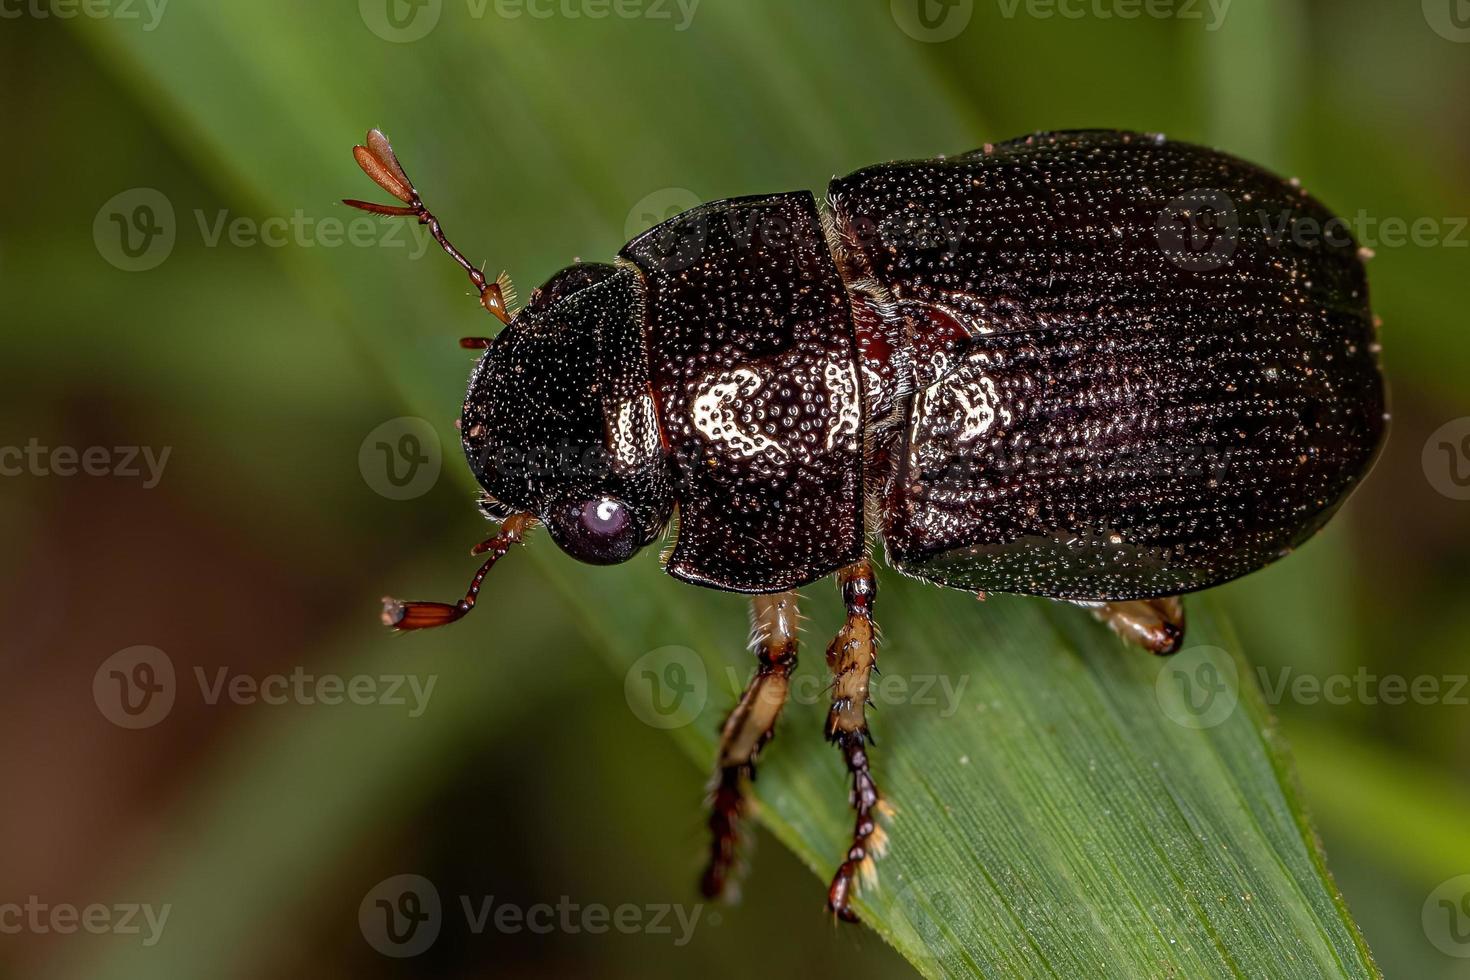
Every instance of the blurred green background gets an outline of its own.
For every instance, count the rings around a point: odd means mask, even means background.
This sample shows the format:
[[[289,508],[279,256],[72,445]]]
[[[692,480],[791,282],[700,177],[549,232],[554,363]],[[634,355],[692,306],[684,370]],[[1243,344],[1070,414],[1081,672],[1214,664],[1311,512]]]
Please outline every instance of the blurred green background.
[[[598,597],[574,604],[539,563],[514,554],[492,579],[490,610],[456,631],[393,640],[376,623],[380,593],[452,597],[472,567],[464,552],[481,534],[452,429],[471,359],[454,340],[487,329],[458,271],[414,234],[397,234],[334,203],[374,193],[346,152],[370,124],[383,127],[458,246],[529,289],[575,256],[604,260],[632,233],[698,200],[805,187],[876,161],[956,152],[1037,129],[1134,128],[1218,146],[1300,179],[1376,250],[1369,269],[1393,399],[1393,433],[1374,474],[1325,533],[1289,560],[1221,590],[1281,721],[1336,878],[1387,975],[1470,977],[1470,960],[1447,956],[1427,938],[1420,913],[1440,883],[1470,871],[1470,688],[1470,511],[1432,434],[1470,414],[1470,334],[1463,328],[1470,258],[1470,6],[1459,0],[1243,0],[1144,5],[1121,0],[624,1],[332,0],[326,3],[99,0],[93,5],[1,3],[0,283],[6,356],[0,362],[0,447],[107,447],[112,475],[62,477],[63,456],[0,478],[1,584],[12,605],[0,687],[0,902],[169,902],[191,932],[143,950],[137,937],[0,933],[0,976],[448,976],[903,976],[911,969],[870,933],[825,926],[816,879],[768,838],[737,907],[711,910],[693,937],[451,932],[413,961],[379,956],[358,929],[358,903],[384,877],[419,872],[444,894],[496,895],[513,902],[688,903],[703,841],[699,803],[705,776],[669,736],[630,712],[621,677],[592,651]],[[432,707],[206,702],[193,678],[229,674],[433,675]],[[134,731],[114,724],[92,682],[104,660],[138,644],[165,650],[181,681],[168,717]],[[399,492],[371,464],[377,427],[422,413],[444,449],[442,476]],[[128,445],[170,452],[157,483],[119,471]],[[1388,677],[1433,678],[1439,693],[1394,704]],[[1353,678],[1345,698],[1289,688],[1299,678]],[[443,392],[426,407],[405,392]],[[671,618],[667,643],[689,642]],[[665,581],[671,607],[687,587]]]

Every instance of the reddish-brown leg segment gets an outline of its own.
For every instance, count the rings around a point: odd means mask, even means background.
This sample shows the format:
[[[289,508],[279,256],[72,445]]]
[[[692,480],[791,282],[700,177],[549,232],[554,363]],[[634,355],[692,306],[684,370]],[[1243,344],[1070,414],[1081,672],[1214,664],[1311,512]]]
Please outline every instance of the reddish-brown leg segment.
[[[869,701],[869,674],[876,669],[877,629],[872,615],[878,586],[871,564],[865,559],[839,571],[838,580],[846,609],[846,622],[827,649],[827,661],[834,677],[832,703],[826,725],[826,737],[840,748],[853,782],[849,800],[856,814],[851,845],[828,890],[828,908],[844,921],[857,921],[849,902],[859,884],[870,884],[877,878],[875,861],[885,850],[886,837],[876,818],[885,810],[870,772],[867,747],[871,742],[864,714]]]
[[[470,612],[475,606],[484,578],[497,561],[507,553],[513,545],[521,541],[525,533],[535,522],[534,516],[529,514],[514,514],[503,522],[498,534],[481,542],[472,549],[471,555],[489,554],[487,558],[474,575],[464,597],[454,604],[420,601],[401,601],[385,596],[383,600],[382,622],[396,631],[407,631],[442,626],[456,621]]]
[[[798,595],[795,591],[751,597],[752,634],[750,639],[758,657],[757,671],[723,725],[717,770],[713,784],[709,822],[711,838],[709,860],[701,881],[702,893],[709,898],[723,897],[732,882],[740,843],[740,826],[746,810],[746,781],[754,778],[756,757],[770,738],[789,693],[789,677],[797,661]]]
[[[1094,616],[1126,641],[1160,655],[1173,654],[1181,648],[1185,633],[1185,620],[1182,600],[1177,596],[1152,599],[1097,603],[1081,603],[1092,611]]]

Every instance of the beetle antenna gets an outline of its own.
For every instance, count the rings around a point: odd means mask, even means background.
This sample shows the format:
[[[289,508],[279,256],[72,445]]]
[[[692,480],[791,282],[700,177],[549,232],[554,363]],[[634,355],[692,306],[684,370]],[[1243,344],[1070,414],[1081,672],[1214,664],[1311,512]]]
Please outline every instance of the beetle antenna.
[[[422,601],[402,601],[384,596],[381,618],[383,624],[398,632],[431,628],[446,625],[462,618],[474,608],[484,579],[495,563],[507,553],[513,545],[520,543],[525,533],[535,522],[535,517],[527,513],[518,513],[511,516],[502,523],[498,534],[481,542],[472,549],[471,555],[489,554],[487,558],[474,575],[463,599],[454,604]]]
[[[364,145],[353,146],[353,155],[360,168],[379,186],[402,202],[404,206],[386,205],[352,199],[343,199],[344,204],[376,215],[410,217],[427,226],[431,235],[444,251],[465,270],[478,292],[481,305],[504,324],[509,324],[511,317],[499,282],[488,281],[481,270],[472,265],[446,238],[437,218],[427,208],[399,162],[386,136],[378,128],[368,131]]]

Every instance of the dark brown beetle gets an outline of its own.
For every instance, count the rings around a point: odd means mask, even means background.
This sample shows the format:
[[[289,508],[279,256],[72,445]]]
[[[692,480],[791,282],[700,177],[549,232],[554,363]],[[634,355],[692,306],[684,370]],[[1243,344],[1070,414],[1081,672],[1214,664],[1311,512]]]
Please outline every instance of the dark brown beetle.
[[[1362,258],[1345,225],[1296,185],[1228,155],[1150,135],[1105,131],[1040,134],[947,159],[879,165],[833,181],[824,210],[807,191],[717,201],[676,216],[628,243],[613,264],[577,264],[554,275],[512,318],[499,282],[491,283],[448,243],[379,131],[354,151],[361,167],[404,206],[346,203],[375,213],[416,217],[469,273],[486,308],[508,325],[497,337],[462,341],[483,351],[470,382],[461,420],[463,447],[499,533],[474,549],[489,556],[458,604],[385,601],[384,622],[400,631],[443,625],[473,609],[485,572],[536,522],[571,556],[597,565],[622,562],[678,524],[666,571],[692,584],[752,594],[758,672],[724,725],[710,822],[714,840],[703,890],[720,895],[732,870],[747,777],[780,712],[796,657],[797,587],[836,572],[848,618],[826,653],[836,680],[826,736],[840,747],[852,777],[856,824],[850,849],[829,887],[829,908],[849,920],[851,893],[883,847],[879,796],[869,772],[865,707],[875,656],[873,538],[882,537],[888,564],[910,575],[954,588],[1047,596],[1083,604],[1123,636],[1159,654],[1178,650],[1185,629],[1180,594],[1223,583],[1281,558],[1322,526],[1366,472],[1385,433],[1384,395]]]

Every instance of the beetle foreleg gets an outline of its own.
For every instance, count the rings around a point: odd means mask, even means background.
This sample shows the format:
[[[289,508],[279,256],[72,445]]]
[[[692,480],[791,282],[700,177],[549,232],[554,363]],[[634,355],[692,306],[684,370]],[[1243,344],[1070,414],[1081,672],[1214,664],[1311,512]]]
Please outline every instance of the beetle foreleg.
[[[1095,617],[1125,640],[1159,655],[1176,653],[1184,642],[1185,618],[1181,597],[1173,596],[1143,600],[1095,603],[1079,603],[1090,609]]]
[[[876,667],[877,628],[872,616],[878,585],[870,562],[862,560],[837,572],[846,610],[846,622],[827,649],[827,662],[834,677],[832,703],[826,725],[826,738],[839,746],[852,778],[850,802],[856,814],[851,846],[829,887],[828,908],[845,922],[858,919],[850,906],[850,899],[858,884],[872,884],[876,879],[875,859],[883,853],[887,839],[876,818],[886,810],[872,778],[866,748],[871,742],[864,713],[869,700],[869,676]]]
[[[709,823],[711,835],[709,862],[701,880],[702,893],[708,898],[720,897],[726,892],[737,858],[740,821],[746,808],[745,781],[755,777],[754,763],[762,747],[771,739],[776,722],[789,694],[789,677],[797,661],[798,593],[790,591],[777,594],[752,596],[751,607],[752,627],[751,640],[759,659],[757,671],[723,725],[717,771],[713,782]]]
[[[472,549],[471,555],[489,555],[474,575],[464,597],[456,603],[396,600],[390,597],[384,597],[381,617],[383,624],[399,632],[443,626],[456,621],[470,612],[475,606],[484,578],[495,563],[523,538],[524,534],[536,521],[531,514],[513,514],[502,523],[498,534],[481,542]]]

